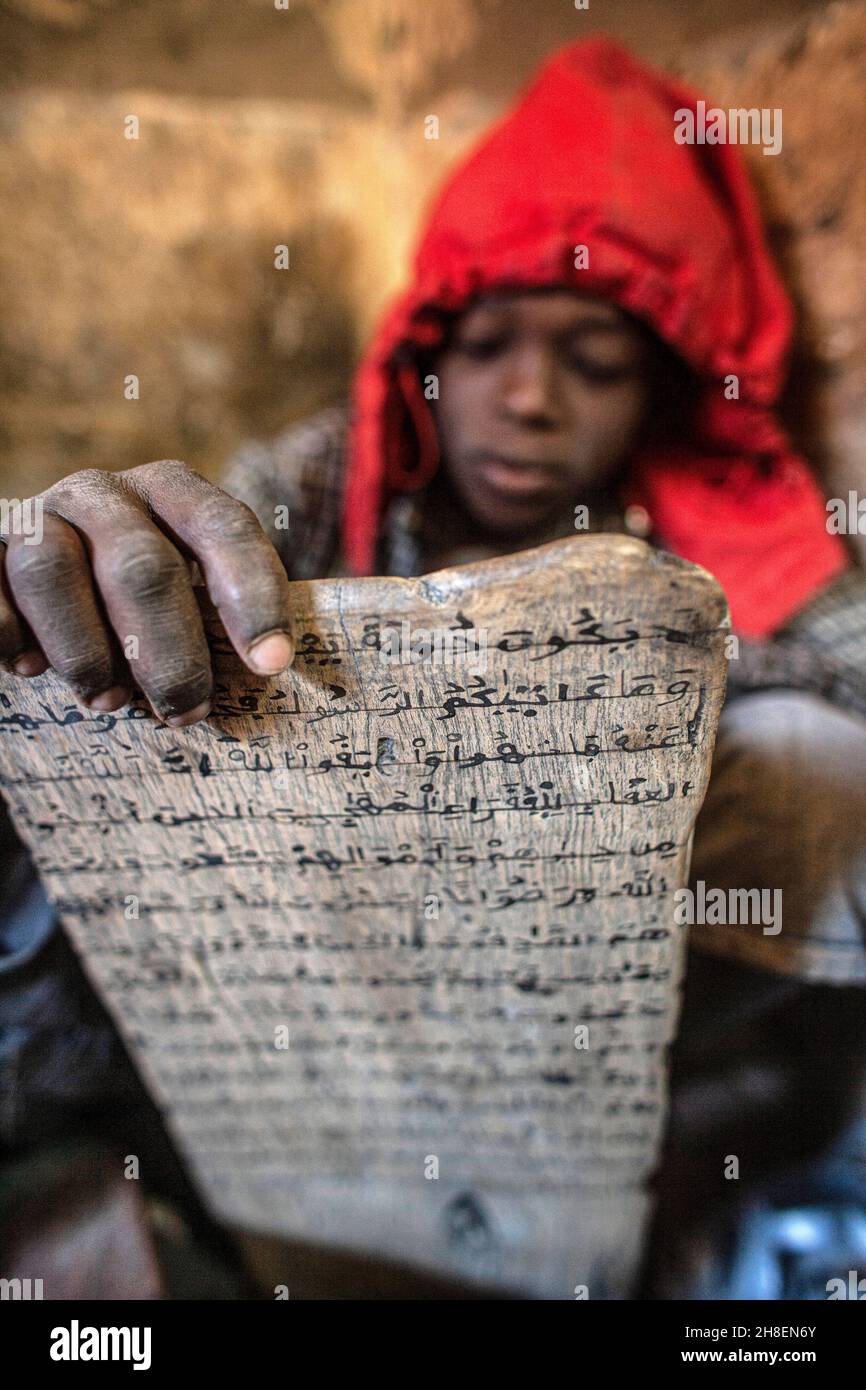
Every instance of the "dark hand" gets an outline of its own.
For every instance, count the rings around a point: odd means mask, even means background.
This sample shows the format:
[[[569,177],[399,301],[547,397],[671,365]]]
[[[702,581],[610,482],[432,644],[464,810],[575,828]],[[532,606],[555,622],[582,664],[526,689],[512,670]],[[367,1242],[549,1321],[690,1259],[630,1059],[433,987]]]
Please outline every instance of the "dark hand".
[[[252,511],[177,461],[159,461],[117,473],[87,470],[72,474],[41,494],[43,535],[37,543],[23,534],[8,534],[0,606],[0,659],[19,675],[35,676],[52,666],[84,703],[99,711],[116,710],[128,701],[133,682],[141,687],[158,717],[173,726],[193,723],[207,715],[212,692],[212,672],[189,561],[197,561],[208,592],[235,649],[252,672],[268,675],[286,669],[293,657],[287,573]]]

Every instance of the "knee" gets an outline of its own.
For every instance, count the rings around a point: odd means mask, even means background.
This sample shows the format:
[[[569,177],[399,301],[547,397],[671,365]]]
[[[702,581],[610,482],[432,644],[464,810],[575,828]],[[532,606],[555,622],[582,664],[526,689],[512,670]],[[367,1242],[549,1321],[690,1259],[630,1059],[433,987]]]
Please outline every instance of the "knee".
[[[707,803],[711,803],[714,789],[735,794],[742,807],[762,822],[767,819],[822,831],[831,828],[834,834],[860,842],[866,840],[866,722],[811,694],[794,691],[767,691],[741,698],[726,706],[721,718]]]

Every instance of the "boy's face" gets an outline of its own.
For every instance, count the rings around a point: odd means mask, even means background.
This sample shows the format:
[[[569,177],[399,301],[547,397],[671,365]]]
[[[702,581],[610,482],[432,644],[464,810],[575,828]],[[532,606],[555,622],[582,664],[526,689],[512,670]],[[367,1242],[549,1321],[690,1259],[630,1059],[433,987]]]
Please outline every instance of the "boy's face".
[[[434,407],[445,469],[459,497],[476,522],[494,532],[510,535],[531,531],[612,481],[632,449],[645,415],[649,393],[649,345],[639,329],[615,305],[566,289],[495,292],[475,300],[458,321],[450,341],[438,358],[439,398]]]

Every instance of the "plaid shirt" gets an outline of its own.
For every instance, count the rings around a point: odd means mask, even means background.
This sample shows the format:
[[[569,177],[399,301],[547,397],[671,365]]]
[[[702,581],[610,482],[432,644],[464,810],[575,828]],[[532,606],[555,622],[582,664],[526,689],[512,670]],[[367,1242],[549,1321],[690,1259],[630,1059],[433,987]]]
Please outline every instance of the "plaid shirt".
[[[346,576],[350,573],[341,549],[340,526],[346,458],[347,408],[336,405],[288,428],[270,442],[246,442],[230,460],[223,487],[254,509],[293,580]],[[757,643],[740,638],[736,658],[728,662],[728,698],[747,691],[784,688],[809,691],[866,718],[866,573],[853,567],[822,591],[784,625],[772,641]],[[393,499],[386,516],[377,561],[378,573],[413,578],[436,568],[436,560],[425,547],[422,524],[425,494],[425,490]],[[629,530],[621,512],[594,518],[593,531]],[[572,516],[563,517],[541,541],[575,534]],[[285,514],[280,508],[288,508],[288,528],[276,524]],[[480,558],[480,554],[459,555],[458,560]]]

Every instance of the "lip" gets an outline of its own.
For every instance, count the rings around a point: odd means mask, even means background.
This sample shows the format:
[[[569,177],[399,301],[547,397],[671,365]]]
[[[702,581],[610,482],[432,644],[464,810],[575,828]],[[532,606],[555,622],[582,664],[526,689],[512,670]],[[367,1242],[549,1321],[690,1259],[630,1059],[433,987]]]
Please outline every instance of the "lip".
[[[558,470],[550,465],[492,455],[479,458],[476,463],[477,471],[490,490],[502,496],[518,500],[536,500],[553,496],[558,490],[557,478]]]

